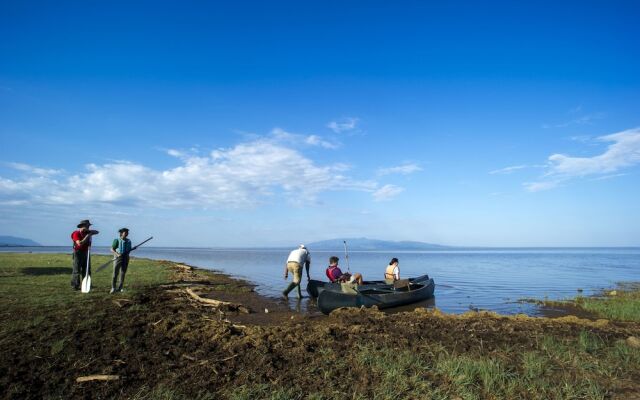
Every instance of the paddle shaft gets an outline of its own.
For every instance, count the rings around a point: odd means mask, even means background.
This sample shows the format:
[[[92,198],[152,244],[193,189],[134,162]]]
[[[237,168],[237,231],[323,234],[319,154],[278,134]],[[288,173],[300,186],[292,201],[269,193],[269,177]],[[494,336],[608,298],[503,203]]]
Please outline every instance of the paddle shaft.
[[[116,261],[122,257],[122,256],[127,255],[145,243],[153,239],[153,237],[149,237],[149,238],[140,243],[132,248],[128,253],[122,254],[115,258],[103,264],[96,269],[96,272],[99,272],[111,263]]]
[[[343,241],[345,250],[345,257],[347,264],[347,269],[350,274],[350,270],[349,259],[347,247],[346,241],[347,240]]]

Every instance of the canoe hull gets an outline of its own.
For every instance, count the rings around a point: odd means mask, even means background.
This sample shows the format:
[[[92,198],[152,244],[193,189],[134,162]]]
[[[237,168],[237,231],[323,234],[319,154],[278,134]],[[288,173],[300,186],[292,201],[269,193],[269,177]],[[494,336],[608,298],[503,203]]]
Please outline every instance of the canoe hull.
[[[308,282],[307,287],[307,291],[310,296],[314,298],[318,297],[320,292],[324,290],[342,291],[341,285],[342,284],[338,283],[325,282],[313,279]],[[360,288],[376,287],[385,286],[389,286],[386,282],[382,281],[365,281],[363,285],[360,286]],[[419,283],[424,282],[429,280],[429,276],[427,274],[413,278],[409,278],[410,283]]]
[[[435,286],[433,279],[428,279],[430,280],[414,285],[419,287],[412,290],[391,290],[372,287],[370,288],[358,287],[358,293],[345,293],[341,291],[327,290],[322,290],[319,295],[318,300],[318,307],[324,314],[328,314],[335,309],[343,307],[370,307],[376,305],[379,309],[394,307],[418,302],[433,297]]]

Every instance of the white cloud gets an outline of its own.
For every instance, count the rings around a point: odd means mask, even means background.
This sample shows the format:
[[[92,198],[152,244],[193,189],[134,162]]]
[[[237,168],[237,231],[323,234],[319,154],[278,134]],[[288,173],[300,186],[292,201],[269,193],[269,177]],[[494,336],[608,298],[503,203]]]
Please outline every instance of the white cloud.
[[[328,149],[335,149],[339,147],[339,143],[329,141],[317,135],[307,135],[292,133],[286,131],[281,128],[275,127],[271,132],[272,138],[280,142],[290,144],[303,144],[313,146],[317,146],[322,147]]]
[[[551,167],[549,174],[564,176],[582,176],[596,174],[612,173],[622,168],[628,167],[640,163],[640,128],[636,128],[617,133],[600,137],[596,140],[603,142],[613,142],[602,155],[591,157],[572,157],[561,154],[554,154],[549,157]]]
[[[14,169],[34,175],[45,176],[51,176],[60,174],[64,171],[61,170],[41,168],[22,163],[9,162],[5,164]]]
[[[374,199],[377,201],[386,201],[390,200],[405,190],[403,188],[392,184],[388,184],[376,190],[373,194]]]
[[[563,128],[568,127],[574,125],[589,125],[598,119],[602,119],[606,114],[599,112],[595,113],[583,115],[564,122],[553,124],[544,124],[541,126],[545,129],[554,128]],[[577,109],[571,112],[572,113],[581,111]]]
[[[625,173],[620,173],[618,174],[614,174],[601,176],[599,177],[593,178],[593,180],[609,180],[614,178],[629,175]]]
[[[489,172],[489,174],[508,174],[513,172],[517,170],[523,169],[529,167],[526,165],[518,165],[516,166],[511,166],[495,170]]]
[[[108,204],[160,208],[229,208],[254,207],[279,195],[294,203],[315,199],[321,193],[331,191],[361,191],[372,193],[375,199],[391,198],[402,190],[391,185],[380,188],[376,181],[354,180],[344,174],[348,167],[343,164],[325,166],[319,165],[294,148],[283,144],[274,138],[264,138],[238,144],[231,148],[215,150],[204,156],[169,150],[170,154],[179,158],[180,165],[172,169],[160,170],[136,163],[124,161],[115,161],[100,165],[90,163],[83,172],[62,176],[30,176],[20,179],[7,179],[0,177],[0,203],[7,205],[20,203],[57,205]]]
[[[185,153],[181,151],[174,149],[168,149],[167,152],[168,155],[173,156],[171,157],[181,158],[185,156]]]
[[[562,154],[554,154],[549,156],[547,170],[541,182],[526,183],[525,187],[530,191],[536,191],[554,188],[561,182],[576,178],[597,175],[611,175],[622,169],[631,167],[640,164],[640,128],[635,128],[613,134],[597,137],[598,141],[611,143],[603,154],[591,157],[573,157]]]
[[[377,173],[380,175],[399,174],[406,175],[423,170],[420,166],[415,163],[405,163],[405,164],[399,166],[384,168],[380,168]]]
[[[329,149],[335,149],[339,147],[337,144],[328,141],[323,139],[316,135],[310,135],[305,138],[305,143],[310,144],[308,145],[318,146]]]
[[[329,122],[327,125],[328,128],[332,130],[336,133],[340,133],[355,130],[359,120],[358,118],[348,117],[350,118],[345,118],[338,120]]]
[[[560,181],[542,181],[540,182],[528,182],[523,184],[527,191],[534,192],[549,190],[555,188],[559,185]]]

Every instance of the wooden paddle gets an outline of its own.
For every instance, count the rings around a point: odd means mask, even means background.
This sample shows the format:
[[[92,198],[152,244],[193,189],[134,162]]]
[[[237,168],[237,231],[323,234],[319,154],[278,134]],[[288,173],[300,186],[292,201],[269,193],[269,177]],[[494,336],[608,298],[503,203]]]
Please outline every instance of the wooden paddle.
[[[346,240],[343,241],[344,245],[345,253],[345,257],[347,264],[347,271],[350,273],[349,257],[347,247]]]
[[[96,269],[96,272],[99,272],[111,263],[114,262],[120,258],[125,254],[121,254],[121,255],[103,264]],[[126,254],[128,254],[150,240],[154,238],[153,237],[149,237],[149,238],[140,243],[134,247],[127,253]]]
[[[90,260],[90,246],[87,251],[87,264],[85,276],[82,281],[81,290],[82,293],[89,293],[91,289],[91,281]]]

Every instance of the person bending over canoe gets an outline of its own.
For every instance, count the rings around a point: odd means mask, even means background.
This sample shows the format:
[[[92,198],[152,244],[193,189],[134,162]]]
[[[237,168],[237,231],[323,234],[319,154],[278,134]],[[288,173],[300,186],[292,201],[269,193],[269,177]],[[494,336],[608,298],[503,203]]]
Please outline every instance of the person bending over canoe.
[[[293,281],[282,293],[285,299],[287,298],[290,291],[297,287],[298,298],[302,297],[300,285],[302,277],[302,268],[304,264],[306,269],[307,279],[310,280],[309,270],[311,261],[310,255],[304,244],[301,244],[298,249],[293,250],[288,256],[284,271],[284,279],[287,280],[289,272],[291,272],[293,276]]]
[[[392,258],[389,264],[386,268],[384,276],[386,284],[392,284],[396,281],[400,279],[399,271],[399,267],[398,266],[399,262],[397,258]]]
[[[329,259],[329,265],[326,270],[326,274],[329,279],[332,283],[355,283],[359,285],[363,285],[363,276],[359,273],[355,273],[352,275],[348,273],[343,273],[338,266],[339,258],[335,256],[331,256]]]

